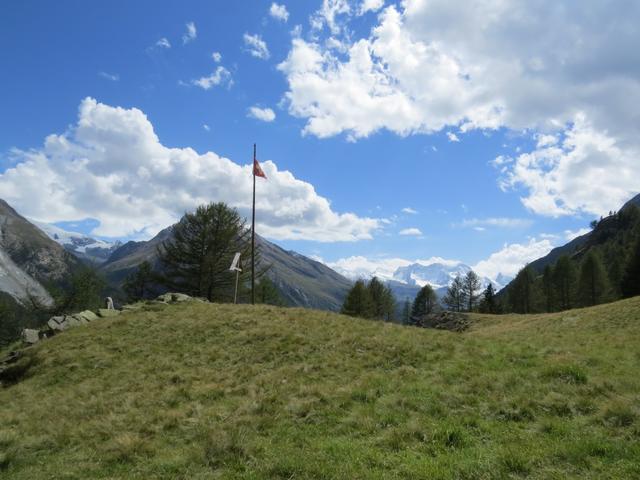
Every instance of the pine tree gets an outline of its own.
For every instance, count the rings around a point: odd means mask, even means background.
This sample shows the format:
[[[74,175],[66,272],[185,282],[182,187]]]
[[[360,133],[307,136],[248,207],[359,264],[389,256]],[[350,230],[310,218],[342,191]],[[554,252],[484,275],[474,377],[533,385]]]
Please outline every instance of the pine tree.
[[[553,274],[555,291],[558,302],[558,306],[560,310],[566,310],[571,309],[574,305],[574,297],[576,278],[575,268],[568,256],[564,255],[559,258],[556,263]]]
[[[554,311],[554,282],[553,269],[550,265],[546,265],[543,272],[542,279],[542,290],[544,298],[545,304],[545,311],[550,312]]]
[[[629,258],[624,273],[621,284],[621,290],[624,298],[640,295],[640,238],[638,238]]]
[[[403,324],[406,325],[410,324],[411,312],[412,307],[411,303],[408,298],[406,298],[403,307],[401,319]]]
[[[466,297],[465,297],[463,281],[459,274],[455,279],[447,289],[447,292],[443,300],[443,301],[448,308],[450,310],[459,312],[463,310],[466,302]]]
[[[55,309],[56,313],[75,313],[86,309],[94,310],[103,307],[103,297],[107,284],[103,277],[92,267],[86,266],[77,270],[72,274],[69,287],[65,289],[60,298],[56,300],[56,305]]]
[[[373,313],[373,308],[371,298],[367,286],[363,280],[358,280],[348,293],[340,313],[348,315],[366,318],[370,318]]]
[[[497,313],[498,309],[497,302],[495,296],[495,289],[490,282],[482,294],[482,299],[479,308],[481,313],[486,313],[493,314]]]
[[[590,249],[582,263],[579,276],[578,291],[581,304],[585,306],[591,306],[596,305],[604,301],[609,289],[609,282],[600,256]]]
[[[532,312],[534,307],[534,291],[535,277],[533,271],[528,265],[521,269],[512,283],[508,293],[509,303],[514,312],[527,314]]]
[[[129,301],[139,300],[145,298],[149,293],[150,288],[153,282],[156,277],[152,271],[151,264],[147,261],[143,261],[138,267],[136,271],[129,274],[125,279],[123,285],[123,289],[127,296]]]
[[[367,286],[372,305],[372,318],[390,321],[393,319],[395,308],[395,300],[393,294],[388,286],[384,285],[375,275],[370,281]]]
[[[420,317],[426,314],[432,313],[437,304],[437,297],[432,287],[428,284],[420,289],[414,300],[411,315],[413,317]]]
[[[235,253],[241,251],[243,259],[250,256],[250,232],[245,228],[245,223],[236,210],[223,203],[213,203],[198,207],[194,213],[187,213],[174,228],[172,239],[164,242],[158,250],[159,258],[166,267],[164,281],[170,289],[194,296],[204,297],[211,301],[228,301],[232,299],[235,278],[227,271]],[[241,277],[245,277],[249,269],[245,269]]]
[[[479,297],[478,293],[481,288],[481,283],[479,278],[477,274],[471,269],[466,275],[463,280],[463,294],[466,300],[466,307],[469,312],[473,311]]]
[[[271,279],[264,275],[256,285],[255,290],[255,301],[259,304],[265,304],[279,306],[285,306],[286,303],[277,287]]]

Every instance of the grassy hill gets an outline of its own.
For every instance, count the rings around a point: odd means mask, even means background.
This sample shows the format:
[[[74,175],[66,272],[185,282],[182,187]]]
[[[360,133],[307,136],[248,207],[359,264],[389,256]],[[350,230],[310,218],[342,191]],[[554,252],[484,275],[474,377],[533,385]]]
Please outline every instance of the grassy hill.
[[[201,304],[149,305],[145,311],[131,312],[70,330],[31,349],[24,361],[31,364],[22,380],[0,391],[0,475],[4,479],[144,479],[275,478],[424,479],[563,478],[598,479],[640,478],[640,350],[640,297],[589,309],[533,316],[475,316],[473,329],[463,334],[413,328],[349,318],[326,312],[261,307]]]

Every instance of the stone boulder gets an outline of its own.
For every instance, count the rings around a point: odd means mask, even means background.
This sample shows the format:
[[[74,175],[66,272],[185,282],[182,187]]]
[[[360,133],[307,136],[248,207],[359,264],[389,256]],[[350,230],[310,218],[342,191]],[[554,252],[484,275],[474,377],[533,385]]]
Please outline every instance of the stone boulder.
[[[108,309],[100,309],[97,311],[97,315],[102,318],[112,317],[116,316],[120,314],[120,310]]]
[[[82,318],[83,319],[87,321],[85,322],[91,322],[97,320],[99,317],[93,312],[89,310],[86,310],[74,315],[76,317]]]
[[[63,316],[53,316],[55,317],[51,317],[47,323],[47,325],[49,329],[55,332],[64,330],[69,327],[68,326],[65,321],[65,317]]]
[[[429,314],[418,317],[411,317],[411,324],[424,328],[431,328],[459,332],[463,332],[471,326],[471,321],[468,315],[463,313],[444,311],[441,312]]]
[[[32,329],[24,329],[22,332],[22,339],[25,343],[29,344],[33,344],[37,343],[40,339],[40,334],[38,330]]]
[[[172,303],[179,302],[192,301],[195,299],[188,295],[180,293],[166,293],[156,297],[156,301],[164,303]]]

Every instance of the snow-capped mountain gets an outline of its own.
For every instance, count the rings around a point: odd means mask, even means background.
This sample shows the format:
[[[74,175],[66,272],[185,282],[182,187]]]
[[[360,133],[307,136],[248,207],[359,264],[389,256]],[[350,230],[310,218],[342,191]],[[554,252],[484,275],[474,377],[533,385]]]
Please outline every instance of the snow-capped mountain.
[[[93,238],[87,235],[76,232],[71,232],[50,224],[35,221],[31,221],[44,232],[53,240],[78,257],[99,264],[105,262],[108,258],[121,244],[121,242],[109,242]]]
[[[393,280],[411,286],[422,287],[427,284],[431,285],[435,290],[446,288],[459,275],[463,278],[472,268],[464,263],[450,262],[445,263],[432,263],[427,265],[416,263],[397,268],[394,273]],[[498,291],[511,280],[500,273],[495,279],[480,276],[482,288],[486,288],[491,282]]]

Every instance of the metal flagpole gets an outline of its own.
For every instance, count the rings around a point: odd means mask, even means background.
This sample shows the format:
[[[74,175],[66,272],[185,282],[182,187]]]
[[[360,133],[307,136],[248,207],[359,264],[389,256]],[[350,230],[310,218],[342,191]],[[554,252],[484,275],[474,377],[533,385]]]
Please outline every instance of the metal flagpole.
[[[253,180],[253,191],[252,214],[252,233],[251,240],[252,246],[251,250],[252,258],[251,285],[251,303],[255,305],[255,207],[256,185],[255,165],[256,157],[256,145],[254,142],[254,147],[253,158],[254,160],[252,168]]]

